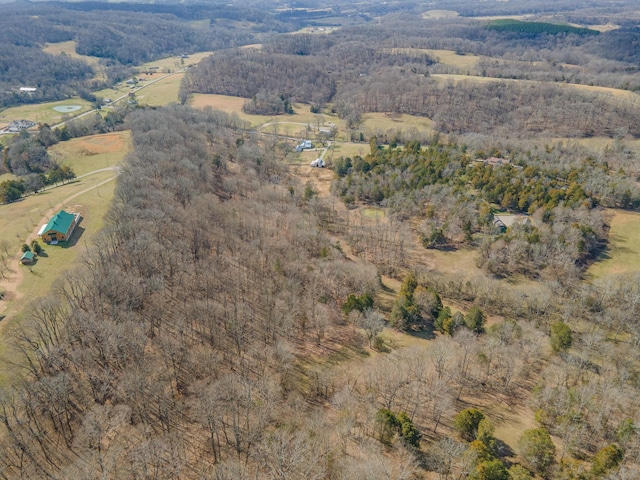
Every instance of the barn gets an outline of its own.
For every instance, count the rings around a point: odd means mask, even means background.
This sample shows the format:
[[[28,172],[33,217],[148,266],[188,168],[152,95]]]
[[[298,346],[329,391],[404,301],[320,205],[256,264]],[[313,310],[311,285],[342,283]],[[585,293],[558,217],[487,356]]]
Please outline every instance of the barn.
[[[71,213],[61,210],[49,220],[49,222],[41,228],[38,234],[44,242],[54,245],[61,241],[67,241],[70,237],[74,229],[78,222],[80,215]]]

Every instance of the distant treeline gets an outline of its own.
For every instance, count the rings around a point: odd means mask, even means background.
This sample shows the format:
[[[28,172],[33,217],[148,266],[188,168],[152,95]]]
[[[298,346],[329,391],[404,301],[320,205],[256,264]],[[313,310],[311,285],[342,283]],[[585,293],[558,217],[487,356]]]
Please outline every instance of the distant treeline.
[[[586,28],[576,27],[569,25],[541,22],[528,22],[511,19],[499,19],[488,22],[487,29],[502,32],[509,32],[527,35],[534,35],[549,34],[553,35],[562,34],[591,35],[598,35],[600,32]]]
[[[327,104],[352,126],[356,125],[364,113],[371,112],[425,116],[434,120],[438,129],[446,133],[480,133],[523,137],[531,134],[567,137],[615,136],[629,134],[640,137],[640,113],[633,102],[558,85],[565,82],[605,84],[621,88],[640,88],[640,77],[635,66],[625,63],[611,62],[588,52],[603,49],[607,42],[620,44],[618,37],[565,34],[540,36],[540,40],[489,30],[477,22],[457,19],[444,30],[442,25],[402,16],[389,16],[379,25],[345,28],[328,35],[279,35],[264,43],[261,51],[238,50],[215,55],[202,62],[185,76],[183,88],[191,92],[225,94],[251,99],[250,112],[268,114],[284,113],[284,102],[308,102],[318,109]],[[468,67],[464,73],[533,82],[493,82],[433,80],[431,73],[462,73],[449,65],[438,64],[427,54],[426,49],[452,49],[462,54],[495,55],[496,58],[479,57],[476,66]],[[557,52],[557,60],[542,59],[550,52]],[[599,43],[587,43],[595,38]]]

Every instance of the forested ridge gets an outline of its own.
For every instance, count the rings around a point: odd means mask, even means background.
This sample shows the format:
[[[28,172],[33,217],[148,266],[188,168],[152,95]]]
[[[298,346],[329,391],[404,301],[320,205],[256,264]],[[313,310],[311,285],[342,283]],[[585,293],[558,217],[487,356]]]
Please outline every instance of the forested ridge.
[[[399,215],[377,224],[344,222],[329,203],[315,197],[309,185],[301,185],[282,167],[280,146],[241,129],[237,119],[219,112],[174,106],[163,109],[134,111],[127,117],[135,145],[119,179],[106,227],[82,259],[82,266],[59,279],[51,296],[35,301],[15,332],[11,363],[18,371],[16,380],[0,394],[0,478],[282,478],[350,479],[421,479],[426,472],[477,479],[488,470],[532,479],[529,470],[550,479],[581,472],[588,478],[601,478],[599,471],[635,475],[639,443],[631,413],[638,407],[636,369],[640,303],[635,275],[606,283],[581,284],[572,275],[549,277],[549,292],[530,290],[526,297],[504,282],[455,277],[410,262],[406,254],[407,226]],[[525,430],[515,445],[497,441],[491,416],[472,406],[496,400],[527,403],[535,412],[539,428]],[[377,337],[386,323],[400,330],[428,335],[426,344],[388,349]],[[381,289],[379,270],[405,279],[386,319],[374,301]],[[423,152],[413,143],[416,168],[427,168],[426,159],[456,155],[457,146],[432,145]],[[398,155],[391,149],[388,159],[380,152],[355,165],[355,171],[375,172]],[[570,227],[585,220],[584,211],[555,208],[551,212]],[[548,433],[562,439],[567,458],[559,459]],[[348,259],[335,236],[346,240],[353,256]],[[471,176],[491,175],[478,164]],[[590,327],[577,331],[570,327],[580,320]],[[606,332],[617,335],[617,343],[607,339]],[[487,325],[488,314],[500,316]]]
[[[217,52],[186,72],[178,100],[186,104],[191,91],[246,97],[244,113],[290,116],[323,153],[293,152],[294,140],[275,118],[254,129],[238,115],[174,104],[160,108],[132,104],[15,136],[0,144],[1,172],[20,176],[0,183],[0,200],[11,201],[76,175],[46,149],[61,140],[130,128],[131,150],[119,167],[115,194],[100,232],[87,232],[75,266],[55,276],[52,291],[0,325],[5,341],[0,352],[0,479],[369,480],[637,480],[640,473],[640,272],[597,275],[589,267],[611,255],[633,263],[636,248],[614,234],[614,219],[636,223],[640,202],[640,166],[635,141],[640,135],[640,116],[632,91],[640,91],[635,2],[624,0],[605,6],[588,0],[576,11],[572,0],[515,0],[482,4],[475,1],[325,3],[302,0],[274,12],[271,2],[242,0],[230,4],[152,4],[99,2],[11,4],[0,18],[0,38],[9,43],[5,73],[0,52],[0,105],[74,95],[130,75],[132,65],[165,55],[212,49]],[[98,57],[108,79],[97,82],[89,65],[62,54],[42,70],[37,94],[18,97],[12,84],[50,56],[40,51],[44,43],[71,40],[80,52]],[[540,14],[543,22],[496,31],[473,15]],[[554,22],[599,25],[615,20],[620,30],[580,36]],[[349,27],[283,35],[273,33],[336,23]],[[438,54],[477,57],[477,61],[445,63]],[[569,84],[612,87],[625,90],[603,93]],[[312,168],[307,162],[319,154],[328,168]],[[31,38],[19,25],[33,18]],[[1,241],[2,259],[10,257],[9,242]],[[23,277],[42,275],[37,265]],[[25,70],[13,68],[23,54]],[[103,220],[96,206],[87,213]]]

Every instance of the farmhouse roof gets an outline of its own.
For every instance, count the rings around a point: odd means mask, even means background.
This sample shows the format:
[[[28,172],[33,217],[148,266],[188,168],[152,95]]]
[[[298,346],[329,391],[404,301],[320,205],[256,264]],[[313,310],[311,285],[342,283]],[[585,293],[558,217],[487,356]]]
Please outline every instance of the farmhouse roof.
[[[67,232],[74,221],[75,220],[75,216],[63,210],[61,210],[55,215],[50,219],[42,233],[46,233],[52,231],[63,233]]]

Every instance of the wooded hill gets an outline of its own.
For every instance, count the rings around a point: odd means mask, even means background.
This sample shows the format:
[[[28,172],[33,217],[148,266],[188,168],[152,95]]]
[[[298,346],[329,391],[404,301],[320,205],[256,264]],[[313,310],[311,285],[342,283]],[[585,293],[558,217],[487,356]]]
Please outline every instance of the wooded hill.
[[[352,125],[356,125],[364,112],[379,112],[426,116],[434,120],[439,131],[458,134],[475,133],[514,136],[589,137],[593,136],[640,135],[640,116],[634,103],[625,98],[567,87],[566,82],[631,89],[640,88],[633,49],[624,47],[621,38],[635,35],[631,29],[591,36],[569,34],[528,37],[489,29],[485,24],[464,19],[434,21],[399,15],[389,15],[378,24],[344,29],[325,35],[280,36],[264,44],[260,52],[239,51],[215,55],[188,73],[183,86],[190,92],[226,94],[252,98],[259,94],[276,99],[310,102],[318,109],[331,101],[333,110]],[[448,49],[464,54],[480,55],[476,66],[462,70],[435,62],[423,49]],[[438,73],[459,73],[510,79],[503,82],[469,78],[445,79],[429,76]],[[613,63],[607,50],[616,50],[610,54],[621,61]]]
[[[106,228],[83,259],[83,266],[60,279],[52,296],[36,301],[14,334],[15,349],[10,355],[19,377],[0,396],[0,477],[5,478],[208,478],[227,479],[288,477],[303,479],[414,479],[428,472],[477,479],[487,470],[531,479],[530,470],[550,479],[581,472],[589,478],[602,478],[598,472],[637,472],[639,441],[630,413],[638,408],[636,377],[640,303],[635,276],[611,283],[581,284],[575,277],[558,278],[545,292],[530,288],[525,298],[505,282],[452,277],[409,261],[401,246],[410,236],[400,217],[377,225],[345,222],[334,209],[282,169],[280,146],[238,129],[237,119],[210,110],[202,112],[175,106],[164,109],[133,111],[128,118],[135,148],[122,171]],[[388,349],[376,340],[385,322],[380,311],[369,309],[381,288],[378,270],[400,275],[410,267],[416,271],[406,276],[388,319],[396,328],[432,336],[413,347]],[[489,415],[468,405],[492,405],[497,399],[533,407],[540,428],[530,429],[508,445],[497,440]],[[559,461],[549,431],[561,440],[565,457]],[[447,147],[434,145],[423,155],[445,154]],[[336,237],[347,240],[352,257],[347,259]],[[577,332],[558,318],[589,325]],[[441,297],[454,302],[465,314],[443,305]],[[618,343],[607,341],[605,331],[616,335]],[[487,312],[501,316],[487,325]]]
[[[163,57],[224,48],[252,43],[265,33],[289,31],[296,26],[275,20],[268,12],[219,6],[185,5],[178,6],[125,3],[77,2],[41,2],[36,5],[25,3],[4,4],[0,27],[0,108],[23,103],[36,103],[63,99],[82,93],[103,88],[132,75],[131,67]],[[63,55],[52,55],[41,51],[46,43],[72,41],[76,41],[76,53],[99,58],[106,78],[95,78],[96,69],[81,59]],[[37,87],[36,91],[27,95],[17,90],[24,86]],[[208,26],[195,26],[189,22],[195,19],[209,21]]]

